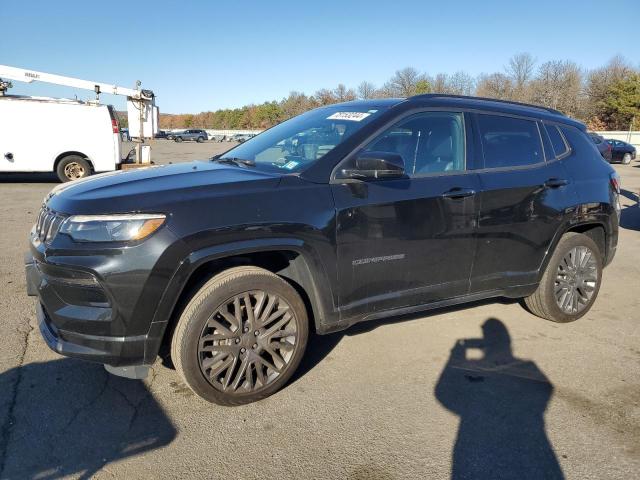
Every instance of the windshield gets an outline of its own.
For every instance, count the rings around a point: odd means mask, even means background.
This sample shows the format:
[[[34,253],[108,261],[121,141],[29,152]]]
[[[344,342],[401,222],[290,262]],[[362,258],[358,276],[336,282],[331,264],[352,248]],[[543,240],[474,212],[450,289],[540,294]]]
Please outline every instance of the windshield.
[[[310,111],[286,121],[252,138],[222,155],[215,160],[237,160],[271,170],[289,173],[303,170],[321,158],[354,133],[382,113],[385,107],[356,106],[342,105],[322,108]]]

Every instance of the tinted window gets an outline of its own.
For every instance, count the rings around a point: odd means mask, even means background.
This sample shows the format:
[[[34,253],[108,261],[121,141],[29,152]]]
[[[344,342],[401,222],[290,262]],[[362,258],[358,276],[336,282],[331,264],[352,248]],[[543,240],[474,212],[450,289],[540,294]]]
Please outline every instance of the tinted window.
[[[568,147],[566,144],[562,135],[557,127],[552,125],[545,125],[548,134],[556,157],[562,156],[564,154],[568,151]]]
[[[464,157],[464,132],[463,117],[461,113],[445,112],[429,112],[416,115],[402,121],[388,130],[367,146],[366,151],[380,151],[394,153],[401,155],[404,161],[406,173],[410,175],[421,175],[440,172],[464,170],[465,166]]]
[[[479,126],[483,148],[485,168],[490,168],[531,165],[542,162],[543,158],[540,136],[536,122],[528,120],[503,116],[479,114],[478,119]]]
[[[560,129],[571,147],[578,157],[591,155],[595,158],[602,160],[603,159],[593,142],[592,137],[574,127],[566,126],[561,126]]]

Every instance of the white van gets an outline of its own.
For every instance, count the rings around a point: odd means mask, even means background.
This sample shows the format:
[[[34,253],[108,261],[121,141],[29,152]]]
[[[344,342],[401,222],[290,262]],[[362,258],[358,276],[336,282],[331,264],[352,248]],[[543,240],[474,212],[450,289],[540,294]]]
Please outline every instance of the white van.
[[[93,173],[116,170],[121,162],[121,140],[117,118],[112,106],[75,100],[40,97],[10,96],[0,96],[0,172],[55,172],[63,182],[85,177]]]

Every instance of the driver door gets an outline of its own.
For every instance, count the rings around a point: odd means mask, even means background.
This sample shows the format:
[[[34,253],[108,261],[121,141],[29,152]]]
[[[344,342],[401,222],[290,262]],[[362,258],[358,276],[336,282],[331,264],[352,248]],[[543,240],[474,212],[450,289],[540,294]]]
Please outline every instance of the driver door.
[[[372,312],[423,304],[467,294],[475,245],[474,234],[477,214],[476,193],[479,188],[478,176],[467,169],[467,149],[472,143],[468,141],[463,113],[457,112],[422,112],[402,120],[369,143],[364,151],[396,153],[403,158],[406,177],[375,180],[333,180],[331,185],[337,210],[337,247],[340,309],[342,318],[365,315]]]

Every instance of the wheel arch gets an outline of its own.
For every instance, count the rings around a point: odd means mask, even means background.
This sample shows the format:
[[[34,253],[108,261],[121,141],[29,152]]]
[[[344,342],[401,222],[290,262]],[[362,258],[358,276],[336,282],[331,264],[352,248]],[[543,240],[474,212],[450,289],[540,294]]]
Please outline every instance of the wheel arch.
[[[247,245],[255,242],[239,242],[235,245],[217,246],[193,252],[181,264],[159,304],[152,326],[164,323],[162,331],[154,330],[154,335],[159,338],[149,338],[148,348],[145,352],[145,363],[152,363],[160,348],[164,348],[169,344],[179,316],[195,292],[211,277],[229,268],[246,265],[256,266],[272,272],[284,279],[295,288],[302,298],[306,306],[311,328],[318,332],[326,331],[324,325],[328,322],[337,321],[337,314],[332,299],[331,286],[320,264],[304,246],[302,241],[288,239],[284,241],[278,241],[268,245]]]
[[[54,160],[53,172],[56,172],[59,164],[63,159],[67,157],[72,155],[79,156],[88,162],[92,170],[95,171],[95,168],[91,159],[85,154],[81,152],[77,151],[66,151],[57,155]]]
[[[588,236],[595,242],[599,249],[602,256],[603,265],[606,265],[609,254],[608,247],[609,249],[608,235],[610,235],[607,226],[607,222],[602,219],[582,219],[580,220],[575,220],[566,224],[558,230],[549,248],[546,253],[538,273],[538,280],[539,282],[557,246],[564,235],[571,232],[584,234]]]

